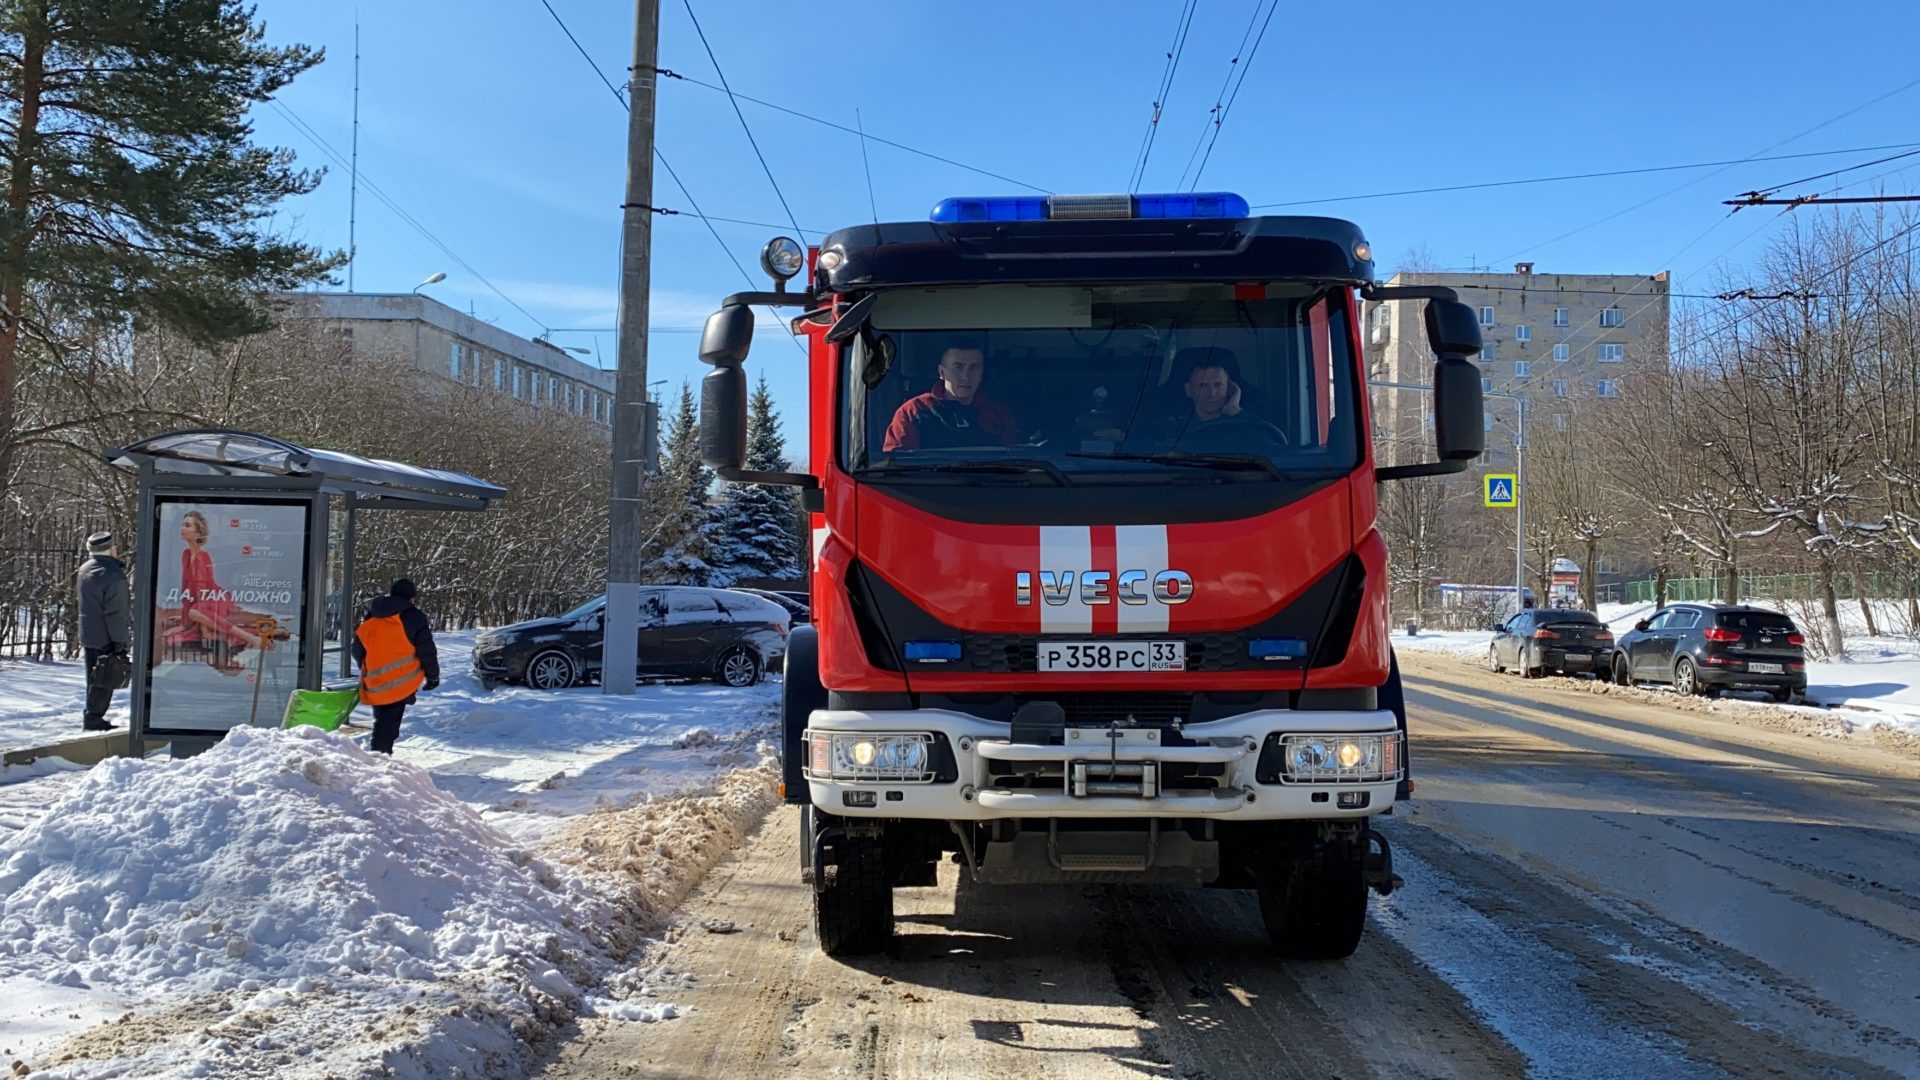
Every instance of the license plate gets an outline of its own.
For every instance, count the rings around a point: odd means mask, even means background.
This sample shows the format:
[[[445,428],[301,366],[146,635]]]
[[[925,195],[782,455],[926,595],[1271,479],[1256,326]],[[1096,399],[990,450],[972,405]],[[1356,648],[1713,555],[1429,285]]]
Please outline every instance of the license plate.
[[[1780,664],[1760,663],[1748,663],[1748,672],[1760,674],[1784,674],[1784,666]]]
[[[1185,641],[1130,641],[1126,642],[1042,642],[1038,648],[1038,670],[1044,672],[1158,672],[1186,670]]]
[[[1591,658],[1587,655],[1570,653],[1563,656],[1563,663],[1569,666],[1583,666],[1588,664]]]

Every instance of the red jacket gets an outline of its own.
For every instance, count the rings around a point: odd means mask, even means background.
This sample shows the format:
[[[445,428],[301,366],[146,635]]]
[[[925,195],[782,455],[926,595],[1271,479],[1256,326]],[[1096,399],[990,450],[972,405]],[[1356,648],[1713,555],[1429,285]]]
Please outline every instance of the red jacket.
[[[933,390],[910,399],[897,410],[883,439],[882,451],[991,445],[1011,445],[1018,441],[1017,424],[1010,410],[977,391],[971,404],[959,404],[947,394],[943,382],[936,381]],[[969,430],[976,424],[978,435]]]

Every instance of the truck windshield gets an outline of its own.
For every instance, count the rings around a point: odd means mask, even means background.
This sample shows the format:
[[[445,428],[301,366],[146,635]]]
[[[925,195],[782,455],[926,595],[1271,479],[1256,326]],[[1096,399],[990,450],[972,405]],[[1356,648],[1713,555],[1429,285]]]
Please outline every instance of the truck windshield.
[[[867,331],[846,348],[842,464],[869,477],[1053,484],[1135,481],[1145,472],[1171,483],[1209,473],[1226,482],[1343,473],[1358,463],[1360,441],[1344,288],[1178,284],[1147,286],[1000,286],[904,291],[880,296]]]

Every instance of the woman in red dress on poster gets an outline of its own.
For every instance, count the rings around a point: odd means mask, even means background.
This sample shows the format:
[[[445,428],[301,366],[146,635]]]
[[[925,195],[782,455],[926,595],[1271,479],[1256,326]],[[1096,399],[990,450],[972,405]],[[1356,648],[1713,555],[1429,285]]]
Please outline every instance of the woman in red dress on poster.
[[[241,644],[257,649],[262,645],[261,637],[234,624],[230,619],[236,606],[230,595],[215,579],[211,555],[205,549],[211,526],[199,510],[190,510],[183,516],[180,537],[187,544],[182,553],[182,578],[181,595],[182,617],[190,627],[197,627],[200,641],[210,643]]]

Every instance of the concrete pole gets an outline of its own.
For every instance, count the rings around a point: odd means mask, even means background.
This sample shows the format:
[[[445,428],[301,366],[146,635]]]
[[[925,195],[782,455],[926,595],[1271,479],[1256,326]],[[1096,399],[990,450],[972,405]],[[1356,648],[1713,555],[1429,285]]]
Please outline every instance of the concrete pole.
[[[604,620],[602,693],[632,695],[636,686],[642,534],[641,489],[646,453],[647,371],[656,71],[659,17],[658,0],[636,0],[636,17],[628,99],[629,111],[627,177],[624,203],[615,409],[612,434],[612,479],[609,517],[608,602]]]
[[[1516,408],[1515,449],[1515,484],[1514,497],[1516,513],[1515,569],[1516,603],[1516,614],[1524,608],[1524,573],[1525,487],[1524,464],[1526,399],[1516,395],[1514,399]],[[1543,567],[1543,577],[1548,572]]]

